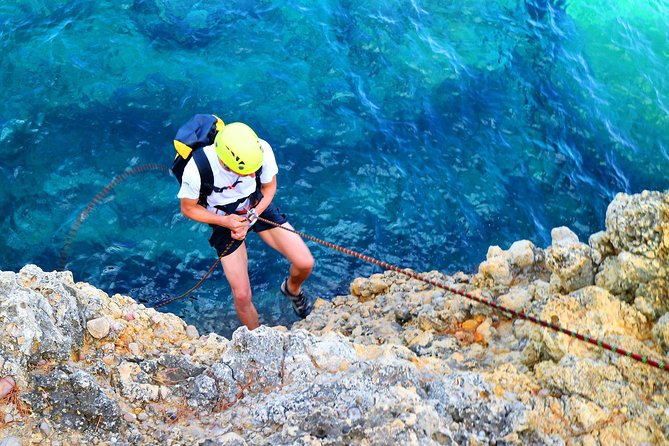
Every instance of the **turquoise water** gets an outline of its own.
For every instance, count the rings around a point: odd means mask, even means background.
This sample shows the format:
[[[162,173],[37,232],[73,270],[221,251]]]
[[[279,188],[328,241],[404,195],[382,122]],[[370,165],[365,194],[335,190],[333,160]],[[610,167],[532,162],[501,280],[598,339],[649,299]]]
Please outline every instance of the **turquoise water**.
[[[89,201],[116,176],[131,167],[149,163],[169,164],[174,153],[170,143],[178,127],[194,113],[216,113],[227,121],[245,121],[273,146],[280,168],[277,201],[298,230],[403,267],[449,273],[474,270],[491,244],[507,248],[514,240],[527,239],[542,247],[550,243],[550,228],[567,224],[583,239],[603,228],[606,206],[616,193],[669,188],[669,2],[537,1],[320,1],[316,2],[230,1],[10,1],[0,5],[0,83],[0,145],[1,269],[17,270],[28,262],[56,270],[69,230]],[[179,294],[195,284],[216,259],[207,242],[209,228],[180,217],[175,179],[157,171],[124,180],[89,215],[73,240],[65,266],[80,280],[89,282],[111,293],[128,294],[147,304]],[[251,279],[262,323],[289,324],[296,319],[277,291],[288,266],[255,237],[249,238]],[[238,324],[221,270],[197,291],[198,300],[179,301],[166,307],[202,329],[229,335]],[[328,299],[346,291],[353,277],[380,271],[378,267],[310,243],[317,263],[307,289]]]

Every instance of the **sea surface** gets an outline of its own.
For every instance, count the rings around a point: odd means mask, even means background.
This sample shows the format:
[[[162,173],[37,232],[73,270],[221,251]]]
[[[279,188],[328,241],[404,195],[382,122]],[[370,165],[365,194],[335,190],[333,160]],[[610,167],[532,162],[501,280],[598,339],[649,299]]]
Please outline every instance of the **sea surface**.
[[[568,225],[586,243],[589,235],[603,229],[606,207],[617,193],[669,189],[669,1],[524,0],[249,1],[104,0],[56,1],[5,0],[0,7],[0,270],[16,270],[31,262],[49,271],[63,267],[73,272],[76,281],[86,281],[109,292],[129,295],[148,306],[192,288],[217,258],[208,244],[209,228],[180,216],[176,179],[162,171],[144,172],[121,181],[91,207],[87,205],[116,177],[147,162],[169,166],[175,153],[171,142],[179,126],[196,113],[215,113],[227,122],[244,121],[273,146],[279,166],[277,202],[297,230],[387,262],[418,271],[473,272],[492,244],[506,249],[515,240],[528,239],[540,247],[549,246],[551,228]],[[248,239],[250,276],[261,323],[289,325],[297,319],[278,289],[289,265],[252,234]],[[193,295],[160,309],[178,314],[204,332],[215,331],[227,337],[239,325],[223,273],[219,268]],[[381,268],[308,241],[317,262],[306,288],[310,295],[329,299],[346,292],[353,278],[380,272]]]

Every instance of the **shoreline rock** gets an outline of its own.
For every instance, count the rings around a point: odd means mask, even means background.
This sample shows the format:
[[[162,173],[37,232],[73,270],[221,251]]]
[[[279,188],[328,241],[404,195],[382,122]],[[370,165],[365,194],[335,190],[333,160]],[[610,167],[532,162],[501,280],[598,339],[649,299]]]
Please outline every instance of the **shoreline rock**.
[[[0,444],[243,445],[278,444],[328,445],[351,444],[553,444],[557,445],[662,444],[669,442],[669,374],[522,320],[512,319],[492,308],[392,271],[353,280],[350,294],[317,302],[312,315],[290,328],[263,326],[251,332],[242,326],[228,340],[213,333],[202,336],[176,316],[145,307],[126,296],[111,296],[85,283],[75,283],[70,272],[46,272],[30,264],[17,273],[0,271]],[[666,361],[669,350],[669,192],[646,192],[635,195],[618,194],[607,210],[606,227],[583,244],[569,228],[553,229],[551,246],[542,249],[525,240],[513,243],[507,250],[492,246],[476,274],[428,272],[428,277],[630,351]]]

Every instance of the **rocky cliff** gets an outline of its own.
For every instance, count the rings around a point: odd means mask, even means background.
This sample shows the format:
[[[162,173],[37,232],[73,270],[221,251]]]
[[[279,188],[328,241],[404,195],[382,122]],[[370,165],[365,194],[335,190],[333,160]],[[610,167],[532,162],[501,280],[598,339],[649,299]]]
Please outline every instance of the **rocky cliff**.
[[[172,314],[158,312],[121,295],[110,296],[86,283],[75,283],[70,272],[45,272],[32,264],[17,272],[0,272],[0,446],[39,444],[196,445],[237,445],[536,444],[572,445],[665,444],[669,441],[669,373],[520,319],[513,319],[489,307],[392,271],[353,281],[349,295],[318,301],[312,315],[290,328],[264,326],[252,332],[240,327],[229,340],[214,334],[203,335]],[[506,249],[491,247],[477,274],[427,275],[509,307],[639,354],[666,361],[669,348],[669,193],[646,192],[632,196],[619,194],[607,209],[606,230],[591,236],[586,244],[566,227],[553,229],[551,247],[540,248],[521,240]]]

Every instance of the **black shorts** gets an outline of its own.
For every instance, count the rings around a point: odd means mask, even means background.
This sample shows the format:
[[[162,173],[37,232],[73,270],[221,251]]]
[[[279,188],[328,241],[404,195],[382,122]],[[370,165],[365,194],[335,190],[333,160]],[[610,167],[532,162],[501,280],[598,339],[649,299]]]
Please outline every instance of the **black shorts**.
[[[231,241],[233,242],[227,251],[225,255],[226,256],[232,253],[241,246],[244,240],[236,240],[231,238],[231,231],[227,228],[220,226],[215,226],[212,234],[209,240],[210,245],[216,249],[219,257],[228,247]],[[286,215],[281,213],[278,207],[271,203],[260,216],[264,219],[268,220],[280,225],[288,221]],[[258,232],[274,228],[275,226],[258,220],[251,228],[253,231]]]

